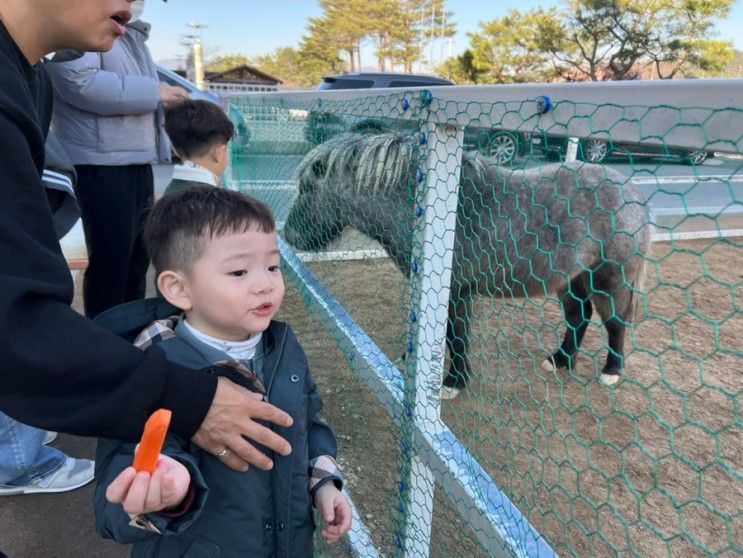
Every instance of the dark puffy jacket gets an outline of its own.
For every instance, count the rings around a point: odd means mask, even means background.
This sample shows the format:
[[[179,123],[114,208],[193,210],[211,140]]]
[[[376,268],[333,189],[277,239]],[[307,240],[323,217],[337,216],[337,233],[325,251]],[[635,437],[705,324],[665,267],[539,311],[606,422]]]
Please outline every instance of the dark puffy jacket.
[[[270,557],[295,558],[313,556],[312,538],[315,529],[309,485],[309,460],[321,455],[336,456],[337,448],[333,432],[318,416],[322,405],[303,350],[290,327],[283,323],[274,321],[263,335],[263,375],[269,401],[292,416],[294,423],[290,428],[273,427],[275,431],[292,445],[292,454],[286,457],[273,454],[274,467],[270,472],[251,467],[245,474],[229,469],[216,458],[184,440],[169,436],[165,453],[187,465],[197,488],[196,504],[189,513],[174,520],[154,514],[150,518],[163,534],[157,535],[129,526],[129,519],[120,505],[109,504],[105,498],[105,489],[121,471],[132,463],[134,445],[112,440],[100,440],[96,460],[96,476],[98,480],[95,497],[96,528],[101,535],[125,544],[136,543],[131,554],[136,557]],[[152,321],[174,315],[179,311],[162,300],[150,299],[126,304],[100,315],[95,321],[129,339]],[[178,336],[159,342],[154,349],[162,348],[170,360],[202,370],[204,374],[215,371],[213,348],[197,350]]]

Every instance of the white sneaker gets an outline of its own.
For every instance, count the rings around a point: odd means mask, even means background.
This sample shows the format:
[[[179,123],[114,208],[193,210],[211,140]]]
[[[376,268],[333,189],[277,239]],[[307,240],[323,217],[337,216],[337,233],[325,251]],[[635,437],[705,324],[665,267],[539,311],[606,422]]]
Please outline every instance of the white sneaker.
[[[45,437],[43,440],[43,445],[47,445],[52,442],[57,438],[58,433],[54,431],[46,431]]]
[[[441,395],[441,400],[451,400],[457,398],[460,393],[459,389],[454,387],[442,386]]]
[[[29,484],[21,486],[0,486],[0,496],[42,493],[59,493],[77,489],[91,482],[94,478],[95,463],[91,460],[67,457],[62,466],[52,473]]]

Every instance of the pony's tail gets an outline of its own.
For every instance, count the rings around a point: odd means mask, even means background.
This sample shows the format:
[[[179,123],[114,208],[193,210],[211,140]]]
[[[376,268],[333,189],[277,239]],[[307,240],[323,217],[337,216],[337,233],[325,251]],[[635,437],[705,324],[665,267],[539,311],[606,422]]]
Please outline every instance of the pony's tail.
[[[629,298],[630,297],[627,316],[627,320],[631,323],[638,323],[644,319],[645,315],[645,305],[646,295],[645,291],[647,280],[647,265],[651,255],[652,244],[648,228],[646,228],[647,232],[642,246],[637,256],[641,261],[635,277],[631,285]]]

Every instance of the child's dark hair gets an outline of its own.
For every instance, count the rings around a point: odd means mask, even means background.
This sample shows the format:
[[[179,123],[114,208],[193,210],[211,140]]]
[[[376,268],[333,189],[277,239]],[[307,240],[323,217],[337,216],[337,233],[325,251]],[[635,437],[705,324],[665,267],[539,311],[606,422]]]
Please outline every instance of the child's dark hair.
[[[189,274],[194,263],[203,253],[209,241],[227,234],[238,234],[252,229],[267,233],[275,232],[275,220],[269,207],[261,201],[235,191],[207,186],[192,186],[164,197],[156,202],[146,221],[143,234],[147,249],[157,274],[169,269]]]
[[[235,127],[222,108],[212,102],[201,100],[187,100],[183,102],[170,105],[165,111],[165,128],[173,146],[179,156],[188,158],[203,156],[216,144],[226,144],[233,138]]]

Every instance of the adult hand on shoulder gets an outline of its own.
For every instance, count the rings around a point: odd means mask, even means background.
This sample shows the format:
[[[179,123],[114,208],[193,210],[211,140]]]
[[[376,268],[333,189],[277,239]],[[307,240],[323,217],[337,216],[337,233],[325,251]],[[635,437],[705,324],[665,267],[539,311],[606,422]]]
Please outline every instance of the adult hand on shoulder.
[[[218,457],[228,466],[234,470],[245,471],[252,465],[264,470],[272,469],[273,461],[244,438],[245,437],[282,455],[289,455],[292,447],[286,440],[266,427],[256,423],[257,419],[268,421],[280,426],[290,426],[293,421],[288,414],[273,406],[262,401],[260,395],[249,391],[225,378],[219,378],[214,398],[205,418],[192,440],[200,447]]]
[[[166,84],[160,84],[160,102],[165,106],[182,102],[188,99],[188,92],[183,88]]]

